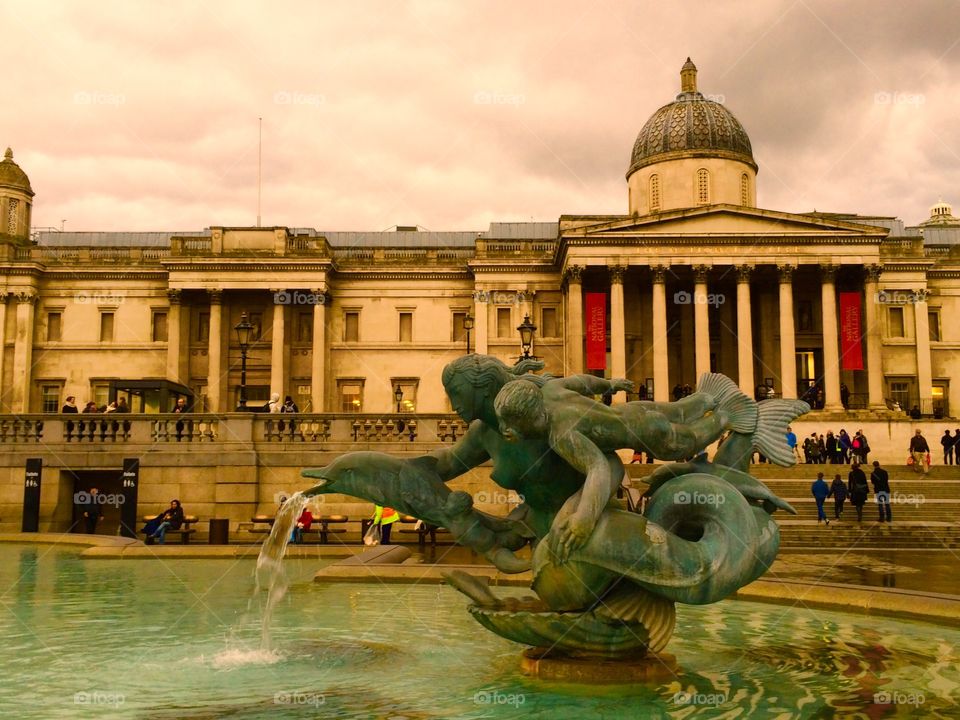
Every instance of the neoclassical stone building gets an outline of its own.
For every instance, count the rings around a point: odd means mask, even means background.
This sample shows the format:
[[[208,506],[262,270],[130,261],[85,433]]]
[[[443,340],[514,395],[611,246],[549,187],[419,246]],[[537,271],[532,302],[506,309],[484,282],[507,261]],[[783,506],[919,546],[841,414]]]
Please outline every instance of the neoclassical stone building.
[[[240,349],[234,329],[244,313],[253,325],[246,386],[250,404],[262,404],[272,392],[293,396],[302,411],[382,413],[397,410],[396,387],[402,389],[401,411],[424,413],[450,412],[439,378],[444,363],[466,350],[468,324],[471,349],[514,361],[520,351],[518,326],[527,315],[537,327],[532,351],[555,373],[596,372],[629,377],[658,401],[710,368],[729,375],[752,395],[760,384],[787,398],[816,384],[827,412],[848,407],[884,415],[894,403],[929,414],[958,414],[960,387],[951,380],[960,367],[960,299],[960,225],[943,202],[932,207],[930,219],[909,228],[896,217],[784,212],[756,207],[758,167],[745,129],[725,106],[698,92],[696,67],[688,60],[681,72],[681,93],[651,116],[638,135],[628,164],[626,213],[618,216],[562,216],[555,222],[493,223],[483,232],[427,232],[405,226],[389,232],[329,232],[300,228],[211,227],[199,232],[116,233],[31,231],[32,187],[9,150],[0,166],[0,330],[1,413],[56,412],[67,395],[101,404],[126,395],[134,411],[167,412],[178,395],[189,394],[195,409],[223,413],[236,408],[241,381]]]

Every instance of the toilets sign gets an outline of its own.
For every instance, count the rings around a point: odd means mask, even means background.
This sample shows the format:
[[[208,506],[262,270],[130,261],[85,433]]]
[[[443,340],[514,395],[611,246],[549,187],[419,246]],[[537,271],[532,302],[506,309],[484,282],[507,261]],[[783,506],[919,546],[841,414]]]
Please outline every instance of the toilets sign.
[[[22,532],[38,532],[39,528],[40,494],[41,488],[42,458],[30,458],[26,460],[22,522]]]
[[[121,509],[121,515],[120,534],[126,537],[137,538],[137,499],[139,480],[139,458],[124,458],[123,463],[123,468],[121,476],[121,494],[123,498]]]

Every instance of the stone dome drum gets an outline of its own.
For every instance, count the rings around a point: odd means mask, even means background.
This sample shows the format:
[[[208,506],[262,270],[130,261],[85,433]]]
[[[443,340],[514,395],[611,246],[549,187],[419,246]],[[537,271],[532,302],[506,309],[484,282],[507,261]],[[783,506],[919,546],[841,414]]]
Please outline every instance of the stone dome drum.
[[[757,165],[753,157],[750,139],[740,122],[723,104],[705,98],[696,88],[696,69],[689,57],[681,72],[681,92],[674,101],[658,109],[643,126],[635,141],[627,178],[639,169],[655,163],[681,157],[705,157],[726,158],[746,163],[756,171]]]
[[[25,172],[14,162],[12,150],[8,147],[1,162],[0,160],[0,186],[7,187],[13,189],[19,190],[30,196],[34,194],[31,188],[29,179]]]

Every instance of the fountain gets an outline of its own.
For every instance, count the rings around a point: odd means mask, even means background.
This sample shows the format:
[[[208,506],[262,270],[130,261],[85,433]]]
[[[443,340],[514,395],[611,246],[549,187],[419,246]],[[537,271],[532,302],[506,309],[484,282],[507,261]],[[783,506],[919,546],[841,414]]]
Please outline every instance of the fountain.
[[[777,510],[796,512],[746,472],[755,450],[785,467],[795,462],[785,440],[787,424],[810,408],[797,400],[752,401],[723,375],[708,373],[701,376],[696,393],[673,403],[631,402],[606,406],[593,396],[632,389],[631,382],[582,375],[562,379],[530,373],[543,365],[526,359],[512,369],[493,357],[473,354],[457,359],[444,369],[442,382],[456,412],[472,425],[457,445],[420,458],[404,459],[373,452],[348,453],[324,468],[303,470],[302,475],[317,482],[303,496],[340,492],[393,508],[449,530],[456,541],[484,555],[503,573],[531,572],[533,597],[498,597],[482,579],[457,571],[446,575],[448,582],[473,600],[468,612],[485,628],[527,647],[522,662],[525,672],[551,678],[632,680],[674,671],[673,657],[663,652],[676,625],[675,603],[705,605],[721,600],[765,573],[776,559],[780,532],[771,515]],[[469,493],[450,490],[445,483],[490,459],[494,482],[523,496],[523,503],[503,518],[476,511]],[[639,449],[672,463],[661,466],[651,477],[643,514],[623,510],[614,497],[625,472],[617,449]],[[702,451],[717,440],[722,442],[711,462]],[[531,545],[532,561],[522,560],[515,551]]]

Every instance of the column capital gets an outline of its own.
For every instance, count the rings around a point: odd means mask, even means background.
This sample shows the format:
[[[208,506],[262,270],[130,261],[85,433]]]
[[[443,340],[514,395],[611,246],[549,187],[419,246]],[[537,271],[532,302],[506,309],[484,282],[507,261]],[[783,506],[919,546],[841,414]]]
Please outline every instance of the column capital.
[[[780,283],[792,283],[793,274],[797,267],[793,265],[778,265],[777,267]]]
[[[839,269],[837,265],[828,264],[826,265],[821,265],[821,282],[834,283],[837,271]]]
[[[920,288],[913,291],[913,294],[915,303],[926,303],[928,298],[930,294],[929,290],[925,288]]]
[[[749,283],[751,279],[754,270],[754,266],[750,265],[739,265],[735,266],[737,274],[737,283]]]
[[[666,280],[666,274],[669,268],[663,265],[652,265],[650,268],[654,283],[659,284],[664,284]]]
[[[167,291],[168,303],[171,305],[180,305],[182,300],[182,291],[179,289],[168,289]]]
[[[704,283],[707,282],[709,273],[711,269],[709,265],[699,264],[693,266],[693,269],[696,282]]]
[[[14,291],[12,295],[18,304],[36,304],[39,296],[38,292],[34,289],[22,289]]]
[[[580,265],[570,265],[563,271],[563,282],[570,283],[582,283],[582,275],[584,267]]]
[[[873,264],[865,266],[866,278],[867,282],[878,282],[883,269],[881,265],[877,264]]]
[[[223,291],[219,289],[212,289],[208,291],[211,305],[219,305],[222,303]]]
[[[608,270],[610,274],[610,280],[611,284],[622,284],[625,272],[627,268],[620,265],[608,266]]]

